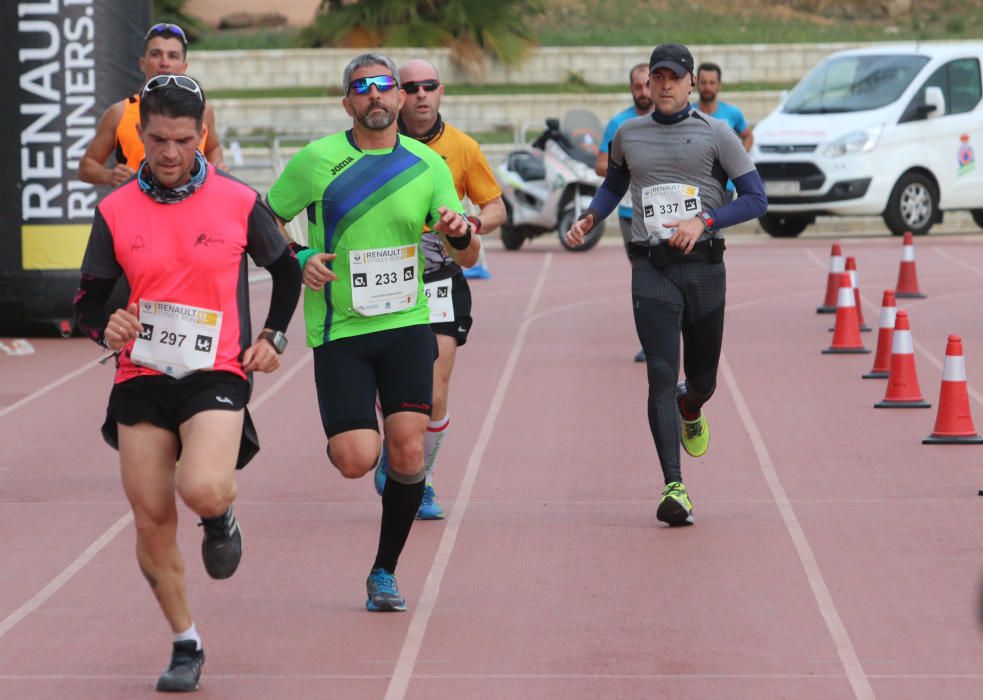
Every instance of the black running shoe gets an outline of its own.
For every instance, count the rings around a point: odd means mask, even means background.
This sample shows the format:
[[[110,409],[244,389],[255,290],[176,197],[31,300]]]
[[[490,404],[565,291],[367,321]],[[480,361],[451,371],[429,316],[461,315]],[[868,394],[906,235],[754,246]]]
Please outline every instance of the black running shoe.
[[[205,568],[210,577],[217,579],[224,579],[232,576],[238,567],[242,553],[241,533],[231,506],[224,515],[211,518],[202,518],[200,524],[204,529],[204,535],[202,545],[202,556]]]
[[[156,690],[162,692],[192,692],[198,689],[204,658],[203,649],[198,650],[196,640],[186,640],[173,643],[172,657],[169,668],[160,676],[157,683]]]

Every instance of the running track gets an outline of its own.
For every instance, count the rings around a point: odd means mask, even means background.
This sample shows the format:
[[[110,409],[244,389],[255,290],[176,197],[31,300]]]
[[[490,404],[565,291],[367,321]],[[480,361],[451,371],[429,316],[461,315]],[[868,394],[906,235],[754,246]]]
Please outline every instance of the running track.
[[[823,293],[829,239],[776,240],[737,235],[728,249],[729,294],[725,348],[717,395],[707,408],[713,435],[711,451],[700,462],[684,458],[684,476],[696,506],[696,527],[668,530],[654,519],[661,480],[645,417],[645,370],[630,361],[638,346],[631,321],[627,269],[619,243],[581,255],[563,253],[554,238],[515,253],[490,251],[493,280],[474,282],[476,328],[459,357],[452,393],[452,431],[442,454],[436,484],[449,519],[415,526],[398,571],[409,612],[372,615],[363,609],[364,579],[374,554],[380,507],[369,479],[347,483],[327,463],[299,314],[282,370],[257,379],[252,407],[264,450],[241,475],[238,514],[244,528],[245,560],[233,580],[208,580],[198,559],[200,532],[185,509],[180,530],[192,605],[208,656],[199,697],[234,698],[965,698],[978,696],[983,674],[979,620],[983,519],[983,448],[920,445],[933,425],[947,333],[962,334],[977,426],[983,418],[983,237],[931,236],[916,240],[923,300],[909,302],[921,386],[933,409],[877,411],[885,383],[860,380],[873,356],[822,356],[831,317],[813,313]],[[116,455],[97,436],[112,375],[88,340],[37,339],[35,355],[0,359],[0,698],[147,698],[169,655],[170,633],[133,559],[134,533],[118,479]],[[901,240],[887,237],[843,240],[845,253],[857,256],[868,324],[876,326],[881,291],[896,279]],[[269,282],[252,286],[257,317],[267,308]]]

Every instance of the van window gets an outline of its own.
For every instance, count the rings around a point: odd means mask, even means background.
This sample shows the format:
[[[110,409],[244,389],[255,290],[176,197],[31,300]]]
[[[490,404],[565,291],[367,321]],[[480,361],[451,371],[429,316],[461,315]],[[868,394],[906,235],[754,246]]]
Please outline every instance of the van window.
[[[926,88],[931,87],[941,88],[945,101],[945,113],[939,117],[972,111],[980,101],[982,95],[980,62],[975,58],[965,58],[951,61],[938,68],[926,81],[914,96],[901,121],[910,121],[920,118],[917,113],[917,106],[924,104]]]
[[[980,65],[978,59],[970,58],[953,61],[947,64],[951,100],[947,95],[948,113],[957,114],[972,111],[981,100],[981,88]]]
[[[927,57],[915,55],[863,55],[859,56],[844,56],[826,60],[804,78],[793,90],[786,102],[783,111],[787,113],[806,114],[865,111],[880,108],[898,99],[920,70],[929,61]]]

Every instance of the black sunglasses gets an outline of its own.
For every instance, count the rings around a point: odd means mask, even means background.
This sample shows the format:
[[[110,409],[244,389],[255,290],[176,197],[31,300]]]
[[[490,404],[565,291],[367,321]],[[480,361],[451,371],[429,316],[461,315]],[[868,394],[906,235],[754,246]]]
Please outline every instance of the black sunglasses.
[[[408,81],[403,84],[403,88],[407,94],[415,94],[421,88],[427,92],[432,92],[438,89],[440,85],[439,81],[435,79],[426,79],[428,80],[412,81]]]
[[[170,34],[178,37],[186,47],[188,40],[186,34],[178,25],[170,23],[158,23],[149,28],[143,40],[147,41],[152,35],[159,35]]]
[[[191,78],[187,76],[169,74],[171,75],[160,75],[148,80],[141,93],[142,96],[156,89],[162,88],[173,83],[177,87],[196,94],[203,103],[204,99],[200,86]]]
[[[348,87],[349,92],[353,92],[359,95],[363,95],[368,93],[373,85],[381,92],[386,92],[398,86],[396,79],[392,76],[388,75],[379,75],[359,78],[352,81]]]

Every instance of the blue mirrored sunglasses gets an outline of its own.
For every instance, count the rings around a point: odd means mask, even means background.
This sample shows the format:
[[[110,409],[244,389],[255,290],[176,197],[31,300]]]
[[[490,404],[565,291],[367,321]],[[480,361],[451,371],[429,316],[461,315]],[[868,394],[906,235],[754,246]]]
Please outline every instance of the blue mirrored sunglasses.
[[[379,75],[359,78],[352,81],[348,87],[348,91],[360,95],[367,94],[373,85],[381,92],[386,92],[398,86],[396,79],[392,76],[388,75]]]
[[[189,43],[186,35],[182,28],[175,24],[169,23],[157,23],[150,28],[145,35],[144,40],[148,40],[153,35],[158,35],[171,34],[178,37],[185,46]]]

